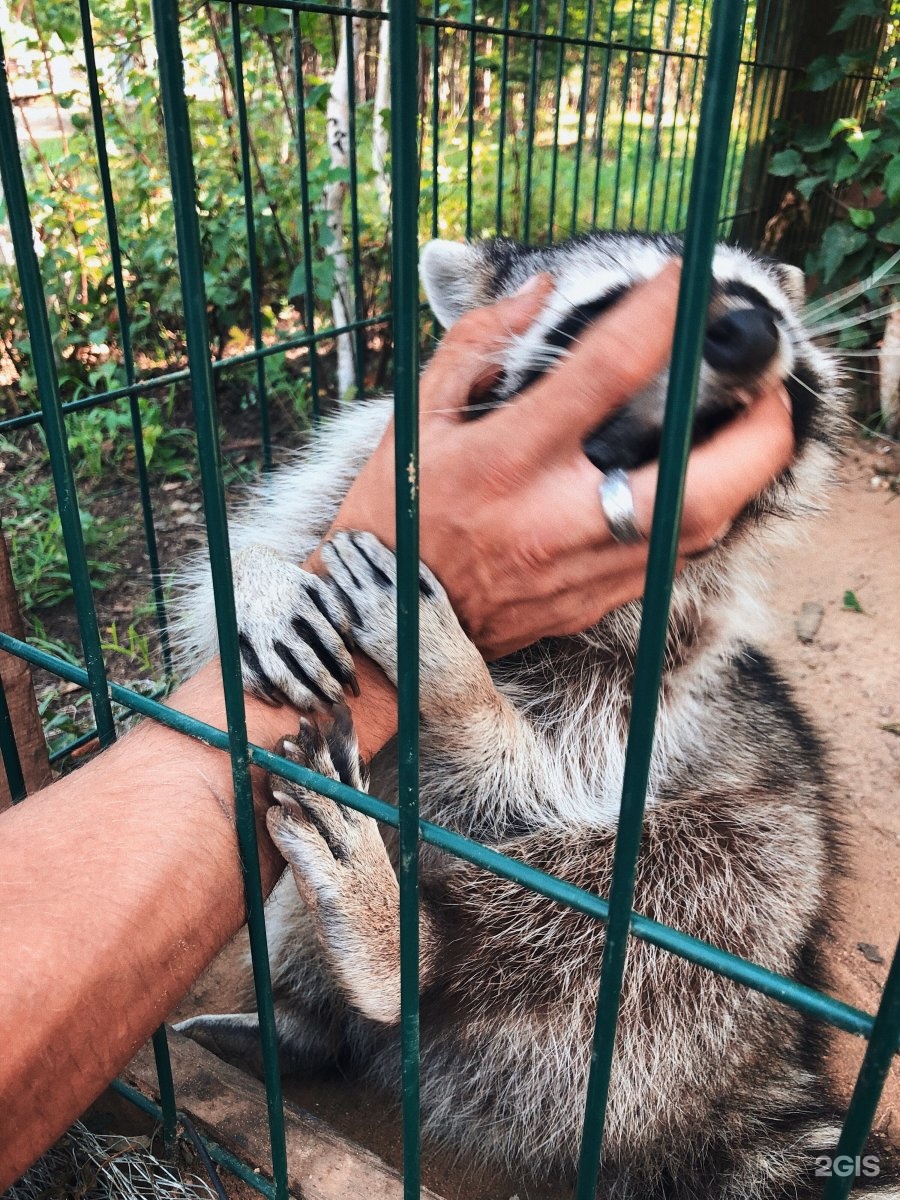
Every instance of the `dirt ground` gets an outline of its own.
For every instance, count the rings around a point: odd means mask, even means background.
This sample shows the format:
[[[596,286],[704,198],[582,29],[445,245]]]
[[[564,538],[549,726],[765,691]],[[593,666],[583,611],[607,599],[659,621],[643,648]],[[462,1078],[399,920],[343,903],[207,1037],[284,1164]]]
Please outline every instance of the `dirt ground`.
[[[848,872],[837,936],[829,955],[836,996],[854,1006],[874,1012],[900,929],[900,594],[900,497],[887,486],[900,464],[897,446],[859,442],[846,463],[843,489],[836,495],[831,513],[811,527],[807,545],[783,555],[776,566],[772,596],[775,620],[770,648],[806,710],[812,715],[831,749],[848,830]],[[847,1035],[835,1035],[829,1065],[839,1097],[849,1097],[863,1049],[862,1042]],[[876,1123],[900,1142],[900,1065],[895,1061],[884,1092]],[[795,622],[804,604],[819,604],[824,610],[820,627],[809,645],[798,640]],[[844,608],[844,592],[852,590],[863,612]]]
[[[900,873],[900,595],[900,496],[889,486],[900,472],[900,448],[878,440],[857,442],[846,462],[842,487],[828,516],[811,526],[807,542],[782,554],[773,571],[771,650],[830,746],[849,832],[843,909],[829,957],[837,997],[870,1012],[876,1007],[900,925],[897,897]],[[285,1095],[399,1167],[401,1154],[397,1103],[343,1079],[287,1079]],[[426,1152],[422,1181],[450,1200],[553,1200],[569,1192],[552,1188],[532,1189],[518,1180],[475,1174],[463,1164],[451,1164]],[[239,939],[202,978],[177,1015],[203,1011],[228,1011],[234,1001]],[[834,1035],[828,1064],[838,1098],[848,1099],[864,1047],[861,1040],[841,1034]],[[875,1123],[900,1142],[900,1069],[893,1066]],[[805,605],[821,606],[821,620],[808,643],[798,637],[797,621]],[[846,592],[852,592],[863,612],[845,606]]]

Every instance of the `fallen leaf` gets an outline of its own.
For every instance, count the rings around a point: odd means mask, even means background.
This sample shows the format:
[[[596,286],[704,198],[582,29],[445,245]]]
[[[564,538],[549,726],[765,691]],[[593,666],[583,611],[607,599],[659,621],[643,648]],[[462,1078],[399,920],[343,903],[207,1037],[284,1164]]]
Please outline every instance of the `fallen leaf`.
[[[850,611],[864,614],[864,610],[854,591],[847,589],[843,595],[843,602],[842,606],[845,611]]]

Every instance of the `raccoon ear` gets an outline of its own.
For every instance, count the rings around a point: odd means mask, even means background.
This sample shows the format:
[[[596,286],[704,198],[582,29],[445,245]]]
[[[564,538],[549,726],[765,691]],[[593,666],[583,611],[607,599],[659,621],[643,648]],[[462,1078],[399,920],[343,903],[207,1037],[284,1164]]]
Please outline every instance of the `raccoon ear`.
[[[803,309],[806,303],[806,280],[804,272],[798,267],[788,264],[778,264],[778,272],[781,285],[792,305],[798,311]]]
[[[420,250],[419,273],[429,305],[442,326],[447,329],[466,312],[486,302],[488,298],[484,286],[484,266],[482,253],[478,245],[442,240],[431,240]]]

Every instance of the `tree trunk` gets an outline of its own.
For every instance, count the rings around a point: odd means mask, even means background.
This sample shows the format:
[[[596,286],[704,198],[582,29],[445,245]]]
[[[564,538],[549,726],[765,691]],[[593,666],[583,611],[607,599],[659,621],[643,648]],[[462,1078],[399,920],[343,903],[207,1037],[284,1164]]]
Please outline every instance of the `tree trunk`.
[[[888,316],[881,345],[879,360],[880,408],[885,432],[892,436],[900,433],[900,310],[895,310]]]
[[[378,52],[374,99],[372,160],[380,208],[386,219],[389,215],[391,194],[390,177],[387,165],[389,138],[386,114],[389,120],[390,96],[390,24],[386,19],[379,22]],[[382,11],[387,13],[389,0],[382,0]]]
[[[34,694],[29,666],[22,659],[0,651],[0,675],[10,715],[24,781],[28,792],[38,791],[52,780],[45,740]],[[0,531],[0,630],[20,640],[24,639],[24,629],[19,611],[5,539]],[[0,767],[0,812],[12,803],[11,791],[5,770]]]
[[[358,42],[359,18],[350,21],[352,46],[348,46],[347,22],[341,19],[339,48],[326,110],[327,137],[332,168],[343,172],[349,170],[349,96],[348,61],[355,65]],[[326,251],[333,261],[334,275],[332,298],[332,313],[335,326],[341,328],[349,322],[351,311],[350,272],[344,237],[344,204],[349,185],[345,177],[328,182],[324,190],[324,205],[327,225],[332,239]],[[337,336],[338,396],[343,400],[355,388],[355,369],[352,337],[348,332]]]

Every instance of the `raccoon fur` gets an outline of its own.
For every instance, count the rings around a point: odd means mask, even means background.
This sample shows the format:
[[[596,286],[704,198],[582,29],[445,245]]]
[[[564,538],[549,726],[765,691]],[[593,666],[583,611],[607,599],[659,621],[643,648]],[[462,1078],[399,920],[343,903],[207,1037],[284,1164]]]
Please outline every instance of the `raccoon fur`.
[[[636,911],[817,988],[827,985],[822,957],[843,853],[824,747],[771,662],[757,647],[768,552],[803,517],[820,509],[834,477],[844,423],[838,364],[811,341],[802,322],[803,282],[798,271],[725,246],[716,249],[695,433],[703,439],[774,377],[785,382],[792,404],[797,451],[790,467],[747,507],[721,542],[686,566],[675,582],[634,903]],[[604,925],[425,845],[421,853],[421,1090],[424,1133],[467,1154],[533,1178],[574,1174],[579,1151]],[[840,1125],[824,1085],[820,1025],[806,1016],[633,937],[626,962],[598,1197],[634,1200],[795,1200],[821,1194],[814,1160],[835,1150]],[[423,566],[421,608],[421,815],[599,895],[609,894],[641,603],[624,605],[579,636],[550,639],[486,666],[459,626],[440,584]],[[348,635],[395,680],[394,558],[370,535],[340,534],[323,549],[330,579],[310,577],[299,565],[324,537],[349,485],[379,440],[392,412],[384,398],[355,405],[323,426],[306,452],[272,476],[230,524],[246,685],[255,692],[283,693],[301,708],[338,700],[349,678]],[[270,829],[293,870],[270,904],[270,948],[283,1066],[293,1072],[340,1061],[393,1088],[400,1075],[397,881],[377,823],[299,787],[277,780]],[[682,249],[669,237],[595,233],[549,248],[526,248],[504,239],[477,244],[430,243],[420,256],[423,284],[434,313],[446,327],[468,309],[512,293],[538,271],[551,272],[556,289],[534,326],[509,345],[491,403],[507,402],[556,361],[590,321]],[[585,452],[600,469],[636,466],[657,454],[666,388],[665,374],[585,440]],[[341,714],[324,736],[307,723],[284,753],[359,787],[367,782],[347,717]],[[209,565],[200,560],[184,578],[179,625],[182,656],[194,664],[216,653]],[[219,1053],[252,1064],[258,1054],[254,1014],[195,1017],[183,1027]],[[372,792],[390,801],[395,789],[395,757],[390,747],[371,763]],[[880,1174],[856,1181],[858,1190],[900,1196],[886,1148],[879,1147]]]

